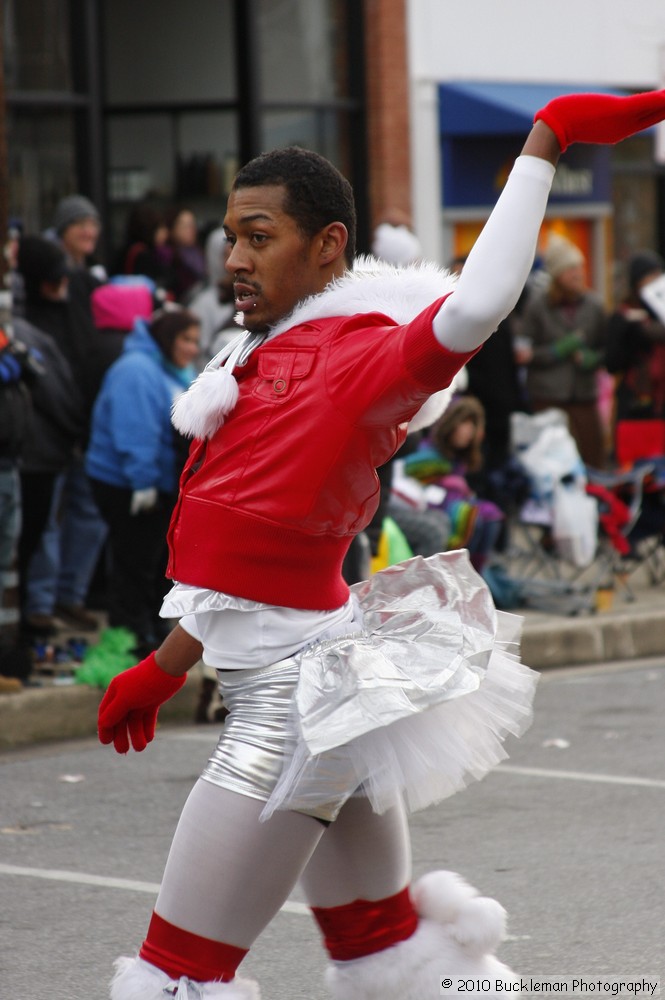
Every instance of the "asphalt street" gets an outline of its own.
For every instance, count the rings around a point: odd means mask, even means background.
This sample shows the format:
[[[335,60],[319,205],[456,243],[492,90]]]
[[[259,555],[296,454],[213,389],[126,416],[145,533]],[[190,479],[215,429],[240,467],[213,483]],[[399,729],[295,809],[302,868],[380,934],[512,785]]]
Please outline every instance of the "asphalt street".
[[[497,897],[510,912],[509,934],[499,956],[525,977],[665,977],[665,663],[660,659],[547,672],[539,683],[534,724],[522,740],[509,743],[510,759],[481,782],[411,819],[415,876],[437,867],[457,870],[485,894]],[[114,957],[135,951],[144,934],[172,833],[182,804],[217,736],[213,727],[162,728],[146,753],[121,758],[91,739],[6,752],[0,758],[0,1000],[105,1000]],[[317,932],[296,890],[243,965],[243,970],[260,981],[264,1000],[325,1000],[322,976],[325,963]],[[440,996],[438,983],[432,984],[432,998]]]

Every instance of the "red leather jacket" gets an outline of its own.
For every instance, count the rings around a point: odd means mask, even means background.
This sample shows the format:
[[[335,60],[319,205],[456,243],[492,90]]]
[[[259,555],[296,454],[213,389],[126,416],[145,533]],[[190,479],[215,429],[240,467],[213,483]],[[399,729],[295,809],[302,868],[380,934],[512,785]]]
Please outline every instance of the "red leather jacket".
[[[209,441],[194,441],[180,484],[180,491],[168,535],[170,557],[167,575],[174,580],[274,605],[321,610],[337,608],[348,598],[348,588],[341,575],[341,566],[351,539],[369,522],[379,500],[379,484],[375,470],[397,450],[406,435],[406,424],[432,392],[446,387],[471,355],[449,352],[438,344],[432,331],[432,318],[441,305],[441,298],[402,327],[380,313],[318,319],[297,324],[261,345],[235,373],[240,388],[238,403],[218,432]]]

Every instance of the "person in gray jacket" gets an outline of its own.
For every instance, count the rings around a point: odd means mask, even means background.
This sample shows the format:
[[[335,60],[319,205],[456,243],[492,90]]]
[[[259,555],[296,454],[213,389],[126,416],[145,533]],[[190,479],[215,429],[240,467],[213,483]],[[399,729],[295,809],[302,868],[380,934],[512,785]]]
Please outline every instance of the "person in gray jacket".
[[[549,240],[544,259],[545,267],[550,280],[546,289],[533,295],[526,307],[522,333],[531,343],[533,354],[527,369],[527,392],[531,408],[535,412],[554,407],[564,410],[568,416],[569,428],[585,464],[602,469],[606,463],[606,443],[598,406],[597,372],[603,362],[607,320],[601,299],[586,286],[585,257],[578,247],[563,237],[553,233]]]

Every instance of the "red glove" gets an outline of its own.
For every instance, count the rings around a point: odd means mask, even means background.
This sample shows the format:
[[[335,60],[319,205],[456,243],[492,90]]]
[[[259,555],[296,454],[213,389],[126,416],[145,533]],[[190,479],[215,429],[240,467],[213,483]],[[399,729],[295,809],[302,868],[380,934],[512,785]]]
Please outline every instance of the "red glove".
[[[556,135],[562,152],[574,142],[612,144],[665,119],[665,90],[647,92],[625,97],[590,93],[574,94],[557,97],[536,113],[534,121],[543,120]]]
[[[114,743],[117,753],[128,753],[130,743],[135,751],[142,751],[154,737],[158,710],[160,706],[177,692],[186,681],[186,675],[176,677],[166,673],[156,664],[154,651],[137,665],[122,672],[112,680],[100,704],[98,716],[98,733],[101,744]]]

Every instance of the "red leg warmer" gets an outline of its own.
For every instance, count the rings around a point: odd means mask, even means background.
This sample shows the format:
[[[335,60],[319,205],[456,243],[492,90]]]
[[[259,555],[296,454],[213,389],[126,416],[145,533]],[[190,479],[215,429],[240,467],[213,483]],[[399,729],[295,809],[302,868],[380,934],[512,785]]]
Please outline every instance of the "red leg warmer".
[[[155,966],[175,979],[185,976],[200,982],[210,982],[214,981],[229,982],[234,979],[237,968],[247,953],[245,949],[203,937],[177,927],[153,912],[147,935],[139,954],[141,958]]]
[[[333,960],[344,961],[355,959],[381,951],[412,936],[418,925],[418,916],[413,906],[407,887],[399,893],[378,901],[358,900],[351,903],[329,908],[312,907],[312,912],[323,934],[326,948]]]

